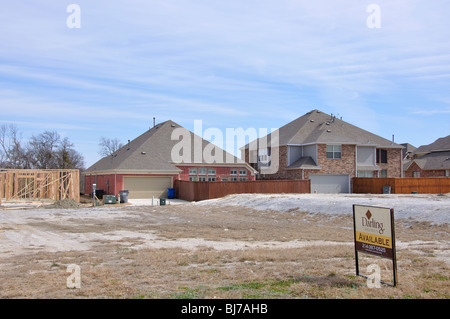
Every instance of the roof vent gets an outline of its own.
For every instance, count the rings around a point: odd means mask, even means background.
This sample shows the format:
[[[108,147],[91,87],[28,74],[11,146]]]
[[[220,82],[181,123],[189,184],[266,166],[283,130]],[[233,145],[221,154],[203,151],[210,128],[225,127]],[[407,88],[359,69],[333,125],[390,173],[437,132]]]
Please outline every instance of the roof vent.
[[[144,151],[141,152],[142,155],[146,155],[146,152]]]
[[[171,127],[175,127],[175,124],[171,124]]]
[[[330,133],[332,131],[328,129],[327,132]]]
[[[311,118],[310,122],[314,122],[313,118],[312,120]]]

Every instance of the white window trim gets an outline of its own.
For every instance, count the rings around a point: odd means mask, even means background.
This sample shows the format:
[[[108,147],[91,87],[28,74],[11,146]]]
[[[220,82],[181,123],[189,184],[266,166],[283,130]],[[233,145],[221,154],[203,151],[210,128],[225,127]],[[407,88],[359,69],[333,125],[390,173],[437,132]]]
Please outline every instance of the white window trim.
[[[329,159],[341,159],[342,157],[342,145],[340,144],[326,144],[326,158]],[[328,147],[332,147],[332,151],[330,152],[328,151]],[[338,151],[335,150],[335,147],[339,147],[340,150]],[[328,153],[332,153],[332,157],[328,157]],[[338,157],[335,156],[337,155],[334,155],[338,153],[341,155]]]

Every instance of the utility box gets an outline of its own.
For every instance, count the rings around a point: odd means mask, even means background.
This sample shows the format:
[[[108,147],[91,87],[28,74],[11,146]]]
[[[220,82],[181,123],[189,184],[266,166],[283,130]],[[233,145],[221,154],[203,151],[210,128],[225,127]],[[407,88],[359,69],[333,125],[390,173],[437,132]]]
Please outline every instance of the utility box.
[[[391,192],[391,186],[383,186],[383,194],[390,194]]]
[[[166,199],[164,198],[160,198],[160,206],[162,206],[166,205]]]
[[[103,196],[104,204],[116,204],[116,196],[112,195],[105,195]]]

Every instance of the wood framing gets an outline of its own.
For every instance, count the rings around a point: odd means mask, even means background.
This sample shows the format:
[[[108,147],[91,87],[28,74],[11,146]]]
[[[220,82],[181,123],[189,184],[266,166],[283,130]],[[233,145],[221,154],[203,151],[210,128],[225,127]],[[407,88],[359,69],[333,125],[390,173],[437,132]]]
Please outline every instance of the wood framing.
[[[80,202],[79,177],[79,170],[46,170],[24,169],[0,169],[0,198],[6,201],[11,200],[34,200],[45,199],[56,200],[72,199]]]

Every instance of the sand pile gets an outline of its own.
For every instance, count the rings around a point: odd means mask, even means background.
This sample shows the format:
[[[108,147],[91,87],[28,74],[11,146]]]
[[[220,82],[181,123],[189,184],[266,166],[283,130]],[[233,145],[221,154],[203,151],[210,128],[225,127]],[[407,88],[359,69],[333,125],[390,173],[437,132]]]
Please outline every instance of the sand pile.
[[[57,201],[56,202],[50,205],[46,205],[45,208],[50,208],[54,209],[57,208],[62,209],[77,208],[81,207],[80,203],[72,199],[67,199],[63,200]]]

